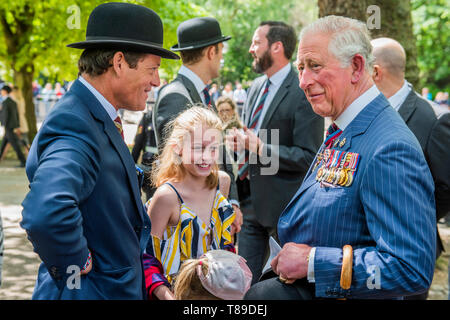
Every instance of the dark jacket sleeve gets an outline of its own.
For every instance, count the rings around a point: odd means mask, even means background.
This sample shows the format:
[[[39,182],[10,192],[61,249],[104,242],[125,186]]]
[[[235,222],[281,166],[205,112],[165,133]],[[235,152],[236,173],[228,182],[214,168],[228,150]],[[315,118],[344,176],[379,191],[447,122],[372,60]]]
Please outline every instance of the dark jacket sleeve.
[[[26,231],[30,241],[59,287],[64,286],[67,276],[66,271],[68,266],[77,265],[81,268],[87,260],[88,254],[87,240],[83,234],[83,220],[80,208],[81,204],[88,198],[95,186],[100,166],[100,157],[98,143],[92,135],[86,120],[73,113],[65,112],[49,119],[34,143],[39,165],[33,174],[28,171],[32,170],[27,167],[27,173],[30,177],[30,190],[22,204],[23,208],[21,225]]]
[[[146,125],[145,120],[145,115],[144,115],[141,120],[138,126],[137,132],[134,141],[134,145],[131,153],[134,161],[136,164],[139,158],[139,157],[145,146],[145,131],[144,129]]]
[[[435,185],[436,212],[438,220],[450,212],[450,171],[449,167],[450,159],[450,149],[449,145],[450,137],[450,113],[445,113],[437,120],[429,138],[427,155],[428,153],[430,169],[434,179]]]

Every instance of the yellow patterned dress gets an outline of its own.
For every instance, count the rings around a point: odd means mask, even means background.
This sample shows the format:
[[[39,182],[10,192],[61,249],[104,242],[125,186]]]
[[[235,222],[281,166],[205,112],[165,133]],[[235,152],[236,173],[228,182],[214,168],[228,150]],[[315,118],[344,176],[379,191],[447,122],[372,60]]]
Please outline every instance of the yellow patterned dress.
[[[170,282],[172,277],[177,273],[183,261],[192,258],[197,258],[207,251],[217,249],[222,249],[235,252],[234,246],[231,239],[231,225],[235,218],[234,210],[227,200],[222,194],[218,187],[216,194],[211,214],[210,224],[206,224],[186,205],[176,189],[171,184],[167,183],[176,192],[181,204],[180,218],[177,225],[167,227],[163,235],[162,239],[152,235],[147,246],[147,253],[157,258],[162,265],[164,270],[164,274]],[[146,204],[148,209],[151,198]]]

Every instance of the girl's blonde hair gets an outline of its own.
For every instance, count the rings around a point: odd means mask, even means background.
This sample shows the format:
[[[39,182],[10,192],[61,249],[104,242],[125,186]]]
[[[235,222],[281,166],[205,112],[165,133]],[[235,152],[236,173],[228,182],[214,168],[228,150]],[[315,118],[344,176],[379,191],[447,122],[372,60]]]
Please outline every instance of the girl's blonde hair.
[[[175,279],[174,286],[174,291],[175,299],[180,300],[222,300],[215,296],[208,291],[204,288],[197,273],[197,266],[201,265],[202,272],[205,276],[208,274],[209,266],[209,262],[207,258],[202,258],[198,259],[189,259],[184,261]]]
[[[183,146],[184,138],[190,134],[193,134],[193,129],[200,124],[203,128],[212,129],[216,129],[222,132],[222,123],[220,119],[214,112],[209,110],[201,104],[196,104],[180,114],[168,124],[166,134],[167,139],[164,142],[164,147],[162,153],[158,156],[157,161],[154,162],[151,175],[152,185],[158,187],[170,180],[180,181],[184,178],[186,171],[182,165],[180,156],[174,151],[174,146]],[[207,187],[212,188],[216,187],[218,183],[218,165],[214,164],[212,168],[211,174],[207,177],[206,182]]]

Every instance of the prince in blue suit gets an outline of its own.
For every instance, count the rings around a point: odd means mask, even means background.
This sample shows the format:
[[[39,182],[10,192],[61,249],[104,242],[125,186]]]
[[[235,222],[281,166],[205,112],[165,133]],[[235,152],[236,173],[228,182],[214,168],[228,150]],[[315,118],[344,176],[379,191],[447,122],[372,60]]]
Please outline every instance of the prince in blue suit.
[[[435,220],[434,186],[432,178],[418,141],[389,103],[372,82],[370,75],[373,61],[369,36],[365,24],[349,18],[330,16],[318,20],[302,31],[298,52],[298,64],[300,84],[316,113],[331,117],[333,123],[301,186],[280,217],[278,225],[278,234],[283,248],[270,265],[279,276],[259,283],[247,293],[247,299],[266,298],[271,291],[272,298],[300,299],[305,298],[353,298],[390,299],[423,292],[431,285],[434,269],[436,235]],[[353,273],[350,289],[341,289],[340,282],[344,244],[353,246]]]
[[[80,78],[74,82],[70,90],[53,109],[43,124],[31,147],[26,170],[30,183],[30,190],[23,202],[23,219],[21,224],[42,261],[39,271],[33,299],[145,299],[146,295],[142,262],[142,256],[150,235],[150,222],[141,201],[138,178],[134,162],[123,139],[123,133],[117,111],[119,107],[131,110],[144,110],[148,91],[154,86],[159,86],[158,68],[162,57],[173,58],[178,56],[162,48],[163,34],[161,19],[156,13],[145,7],[123,3],[108,3],[99,6],[91,13],[88,24],[86,41],[69,46],[84,49],[79,62]],[[141,28],[146,29],[146,34],[142,36]]]

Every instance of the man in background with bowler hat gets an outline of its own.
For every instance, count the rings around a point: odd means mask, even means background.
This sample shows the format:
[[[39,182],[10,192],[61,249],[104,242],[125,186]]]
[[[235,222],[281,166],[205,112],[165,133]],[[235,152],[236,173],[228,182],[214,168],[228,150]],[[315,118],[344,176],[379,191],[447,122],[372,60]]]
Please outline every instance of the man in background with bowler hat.
[[[158,149],[162,151],[168,122],[173,119],[179,114],[194,104],[201,103],[217,112],[213,99],[209,95],[209,84],[211,80],[218,77],[222,58],[223,42],[228,40],[232,37],[223,35],[218,21],[211,17],[199,17],[182,22],[177,29],[178,44],[174,45],[171,50],[180,52],[183,64],[179,70],[177,77],[169,84],[160,89],[153,113],[153,125],[156,131]],[[232,232],[239,232],[242,221],[242,216],[239,206],[237,191],[232,166],[232,161],[225,159],[227,153],[222,148],[223,164],[219,167],[229,174],[232,182],[230,187],[229,200],[237,215],[232,227]]]
[[[30,241],[43,262],[40,266],[33,299],[145,299],[146,295],[142,262],[142,256],[150,234],[150,222],[142,204],[138,176],[133,159],[124,141],[120,118],[116,115],[119,108],[135,111],[145,109],[148,91],[160,84],[158,70],[161,58],[178,59],[177,55],[163,48],[163,26],[160,17],[152,10],[142,6],[125,3],[105,3],[95,8],[89,17],[85,41],[67,45],[73,48],[84,49],[78,63],[80,77],[73,83],[70,90],[55,106],[42,126],[32,145],[26,170],[30,184],[30,190],[22,204],[23,208],[21,226],[26,230]]]

